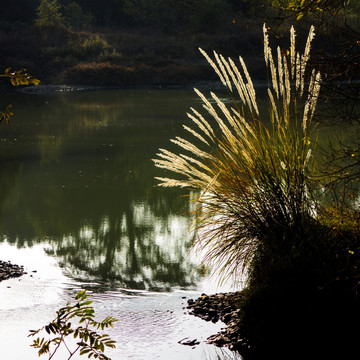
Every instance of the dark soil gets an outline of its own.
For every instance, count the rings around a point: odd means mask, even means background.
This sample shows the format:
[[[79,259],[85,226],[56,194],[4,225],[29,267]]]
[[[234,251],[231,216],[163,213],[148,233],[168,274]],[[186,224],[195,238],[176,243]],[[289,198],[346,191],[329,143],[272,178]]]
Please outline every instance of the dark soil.
[[[0,282],[11,278],[19,277],[25,274],[26,274],[23,267],[15,264],[13,264],[10,262],[0,261]]]
[[[304,359],[309,360],[328,359],[355,359],[352,354],[359,354],[360,348],[358,338],[357,319],[359,319],[358,305],[352,304],[346,310],[341,302],[331,301],[332,306],[325,300],[316,306],[311,305],[315,299],[309,299],[309,304],[295,305],[290,312],[281,305],[281,309],[276,307],[277,298],[274,293],[275,302],[270,299],[265,299],[270,303],[269,307],[263,303],[259,306],[253,305],[256,317],[253,313],[249,320],[249,308],[244,308],[246,293],[242,292],[220,293],[213,295],[204,295],[194,300],[189,298],[187,308],[190,314],[205,320],[214,322],[221,321],[226,325],[221,331],[209,337],[206,342],[219,347],[226,347],[240,354],[244,360],[261,360],[265,359],[292,360]]]

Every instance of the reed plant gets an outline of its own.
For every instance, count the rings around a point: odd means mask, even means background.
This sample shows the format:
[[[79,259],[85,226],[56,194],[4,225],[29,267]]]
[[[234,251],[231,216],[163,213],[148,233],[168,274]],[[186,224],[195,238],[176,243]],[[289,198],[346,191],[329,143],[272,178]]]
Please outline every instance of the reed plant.
[[[264,113],[259,109],[255,88],[243,58],[239,56],[239,65],[214,51],[212,59],[205,51],[199,49],[214,70],[229,94],[230,103],[211,91],[209,96],[195,89],[202,102],[202,109],[191,108],[188,114],[190,125],[183,125],[190,138],[177,137],[171,140],[179,148],[178,152],[160,149],[154,162],[156,166],[172,174],[167,177],[158,177],[159,185],[165,187],[184,187],[197,192],[195,224],[196,231],[195,248],[204,254],[203,260],[206,265],[213,265],[220,272],[222,280],[232,276],[238,279],[245,270],[252,275],[260,263],[276,261],[285,262],[285,257],[294,257],[317,217],[317,201],[312,192],[311,170],[314,160],[313,153],[315,144],[311,121],[313,117],[320,89],[321,74],[307,69],[311,45],[314,35],[314,27],[310,29],[304,52],[299,54],[295,46],[296,33],[293,26],[290,31],[290,48],[285,51],[278,47],[274,55],[269,43],[268,29],[264,23],[264,57],[269,76],[269,85],[267,90],[268,108]]]

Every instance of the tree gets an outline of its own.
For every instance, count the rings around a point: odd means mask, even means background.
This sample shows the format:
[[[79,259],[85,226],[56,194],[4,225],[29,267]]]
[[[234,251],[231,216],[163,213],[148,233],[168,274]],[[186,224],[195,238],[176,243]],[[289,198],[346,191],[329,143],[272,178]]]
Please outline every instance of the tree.
[[[55,0],[42,0],[37,10],[37,17],[35,21],[35,25],[41,29],[56,29],[60,27],[63,23],[63,19],[62,15],[60,11],[61,5]]]
[[[93,16],[91,15],[84,14],[82,9],[80,5],[76,2],[71,2],[70,4],[66,5],[63,9],[65,22],[73,28],[78,29],[88,28],[92,22],[93,20]]]

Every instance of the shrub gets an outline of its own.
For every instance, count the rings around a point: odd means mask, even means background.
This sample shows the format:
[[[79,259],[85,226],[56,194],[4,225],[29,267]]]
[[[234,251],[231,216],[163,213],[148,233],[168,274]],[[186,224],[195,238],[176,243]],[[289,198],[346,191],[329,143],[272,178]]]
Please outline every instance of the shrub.
[[[60,11],[61,6],[57,2],[57,0],[42,0],[37,10],[37,17],[35,21],[35,25],[41,29],[57,29],[62,26],[62,15]]]
[[[114,85],[124,86],[128,85],[134,72],[133,68],[121,65],[115,65],[108,62],[90,62],[88,63],[78,64],[66,70],[60,74],[58,80],[63,83],[67,83],[71,82],[73,84],[90,85],[97,84],[97,85],[116,86]]]
[[[188,115],[194,126],[183,126],[193,137],[193,142],[179,137],[171,141],[181,148],[179,155],[162,148],[154,161],[156,166],[178,175],[173,177],[158,177],[161,186],[187,187],[198,192],[196,218],[197,238],[195,246],[205,252],[204,263],[215,265],[224,278],[231,275],[240,276],[245,269],[251,272],[254,259],[259,263],[281,263],[283,255],[293,258],[306,241],[305,230],[310,224],[314,230],[316,221],[317,200],[313,195],[313,183],[310,176],[310,167],[313,161],[311,120],[314,113],[319,92],[321,75],[313,70],[309,75],[310,83],[306,85],[306,65],[310,56],[310,46],[315,32],[311,26],[304,53],[300,55],[295,49],[295,31],[291,27],[290,50],[284,54],[278,46],[275,60],[269,46],[267,29],[264,24],[264,49],[265,61],[270,73],[271,85],[268,89],[269,110],[268,114],[260,114],[256,99],[256,92],[244,61],[240,56],[241,71],[231,58],[227,59],[214,52],[215,62],[200,48],[234,101],[229,106],[212,92],[210,99],[195,89],[202,101],[204,113],[192,108]]]
[[[105,51],[109,49],[110,47],[106,40],[101,37],[100,35],[96,34],[97,35],[92,35],[84,39],[83,43],[81,44],[80,45],[80,49],[81,47],[83,54],[89,56],[94,55],[98,55]]]

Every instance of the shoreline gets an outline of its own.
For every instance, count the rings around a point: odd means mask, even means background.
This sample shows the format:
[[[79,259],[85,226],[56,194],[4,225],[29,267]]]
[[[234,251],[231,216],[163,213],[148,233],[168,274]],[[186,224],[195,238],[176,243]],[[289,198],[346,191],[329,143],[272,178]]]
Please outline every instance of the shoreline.
[[[247,340],[241,336],[240,326],[243,315],[238,303],[245,297],[242,291],[237,291],[235,292],[218,293],[210,295],[204,294],[194,300],[189,298],[187,308],[189,311],[188,315],[193,315],[202,319],[202,320],[209,321],[216,323],[219,321],[223,322],[226,326],[219,332],[208,337],[206,343],[211,344],[217,347],[226,347],[233,351],[237,351],[243,354],[251,348]]]
[[[65,85],[59,84],[44,84],[28,86],[21,88],[14,89],[14,90],[22,93],[31,94],[41,94],[39,95],[48,94],[58,93],[73,92],[85,91],[108,90],[122,90],[145,89],[188,89],[192,89],[195,87],[201,89],[217,89],[221,88],[221,83],[211,81],[207,82],[203,82],[191,83],[186,84],[170,85],[167,84],[163,85],[137,85],[129,86],[107,86],[77,85],[73,85],[69,84]]]
[[[330,318],[326,321],[316,320],[311,316],[315,313],[308,314],[304,313],[299,305],[294,303],[294,307],[287,314],[287,321],[284,323],[281,314],[276,312],[271,317],[271,323],[267,324],[266,328],[269,332],[269,339],[253,338],[254,334],[247,338],[249,319],[244,324],[244,313],[242,306],[246,297],[246,291],[240,290],[233,292],[227,292],[208,295],[204,293],[196,299],[188,298],[185,314],[195,316],[205,321],[216,323],[220,321],[226,325],[218,332],[209,336],[204,342],[219,348],[227,348],[231,351],[235,352],[247,360],[260,360],[267,354],[273,355],[280,360],[287,360],[290,354],[292,359],[311,359],[319,358],[314,356],[329,356],[329,359],[342,358],[356,349],[356,332],[352,332],[352,327],[343,326],[352,324],[351,319],[347,320],[341,317],[341,321],[335,316],[334,323]],[[21,277],[25,274],[24,267],[0,260],[0,281]],[[196,346],[200,343],[196,339],[189,341],[180,341],[182,345]],[[311,304],[302,303],[303,307],[308,310],[312,308]],[[266,307],[261,313],[264,317],[270,309]],[[270,307],[275,306],[277,300],[275,295]],[[256,319],[251,319],[251,324],[260,325]],[[298,318],[299,312],[306,319]],[[331,315],[325,310],[325,315]],[[332,315],[336,314],[333,309]],[[283,328],[284,324],[289,325]],[[262,340],[266,340],[263,345]],[[309,327],[310,323],[314,324]]]
[[[201,90],[224,90],[224,87],[220,81],[208,81],[191,82],[184,84],[179,84],[175,85],[173,84],[151,85],[128,85],[124,86],[118,85],[117,86],[113,85],[105,86],[74,84],[46,84],[32,85],[15,87],[8,85],[0,86],[0,93],[13,92],[17,92],[27,94],[41,95],[48,94],[63,93],[87,91],[108,90],[134,90],[138,89],[161,90],[182,90],[187,89],[192,90],[195,88]],[[260,89],[264,88],[268,85],[266,81],[258,81],[254,83],[255,88]]]

